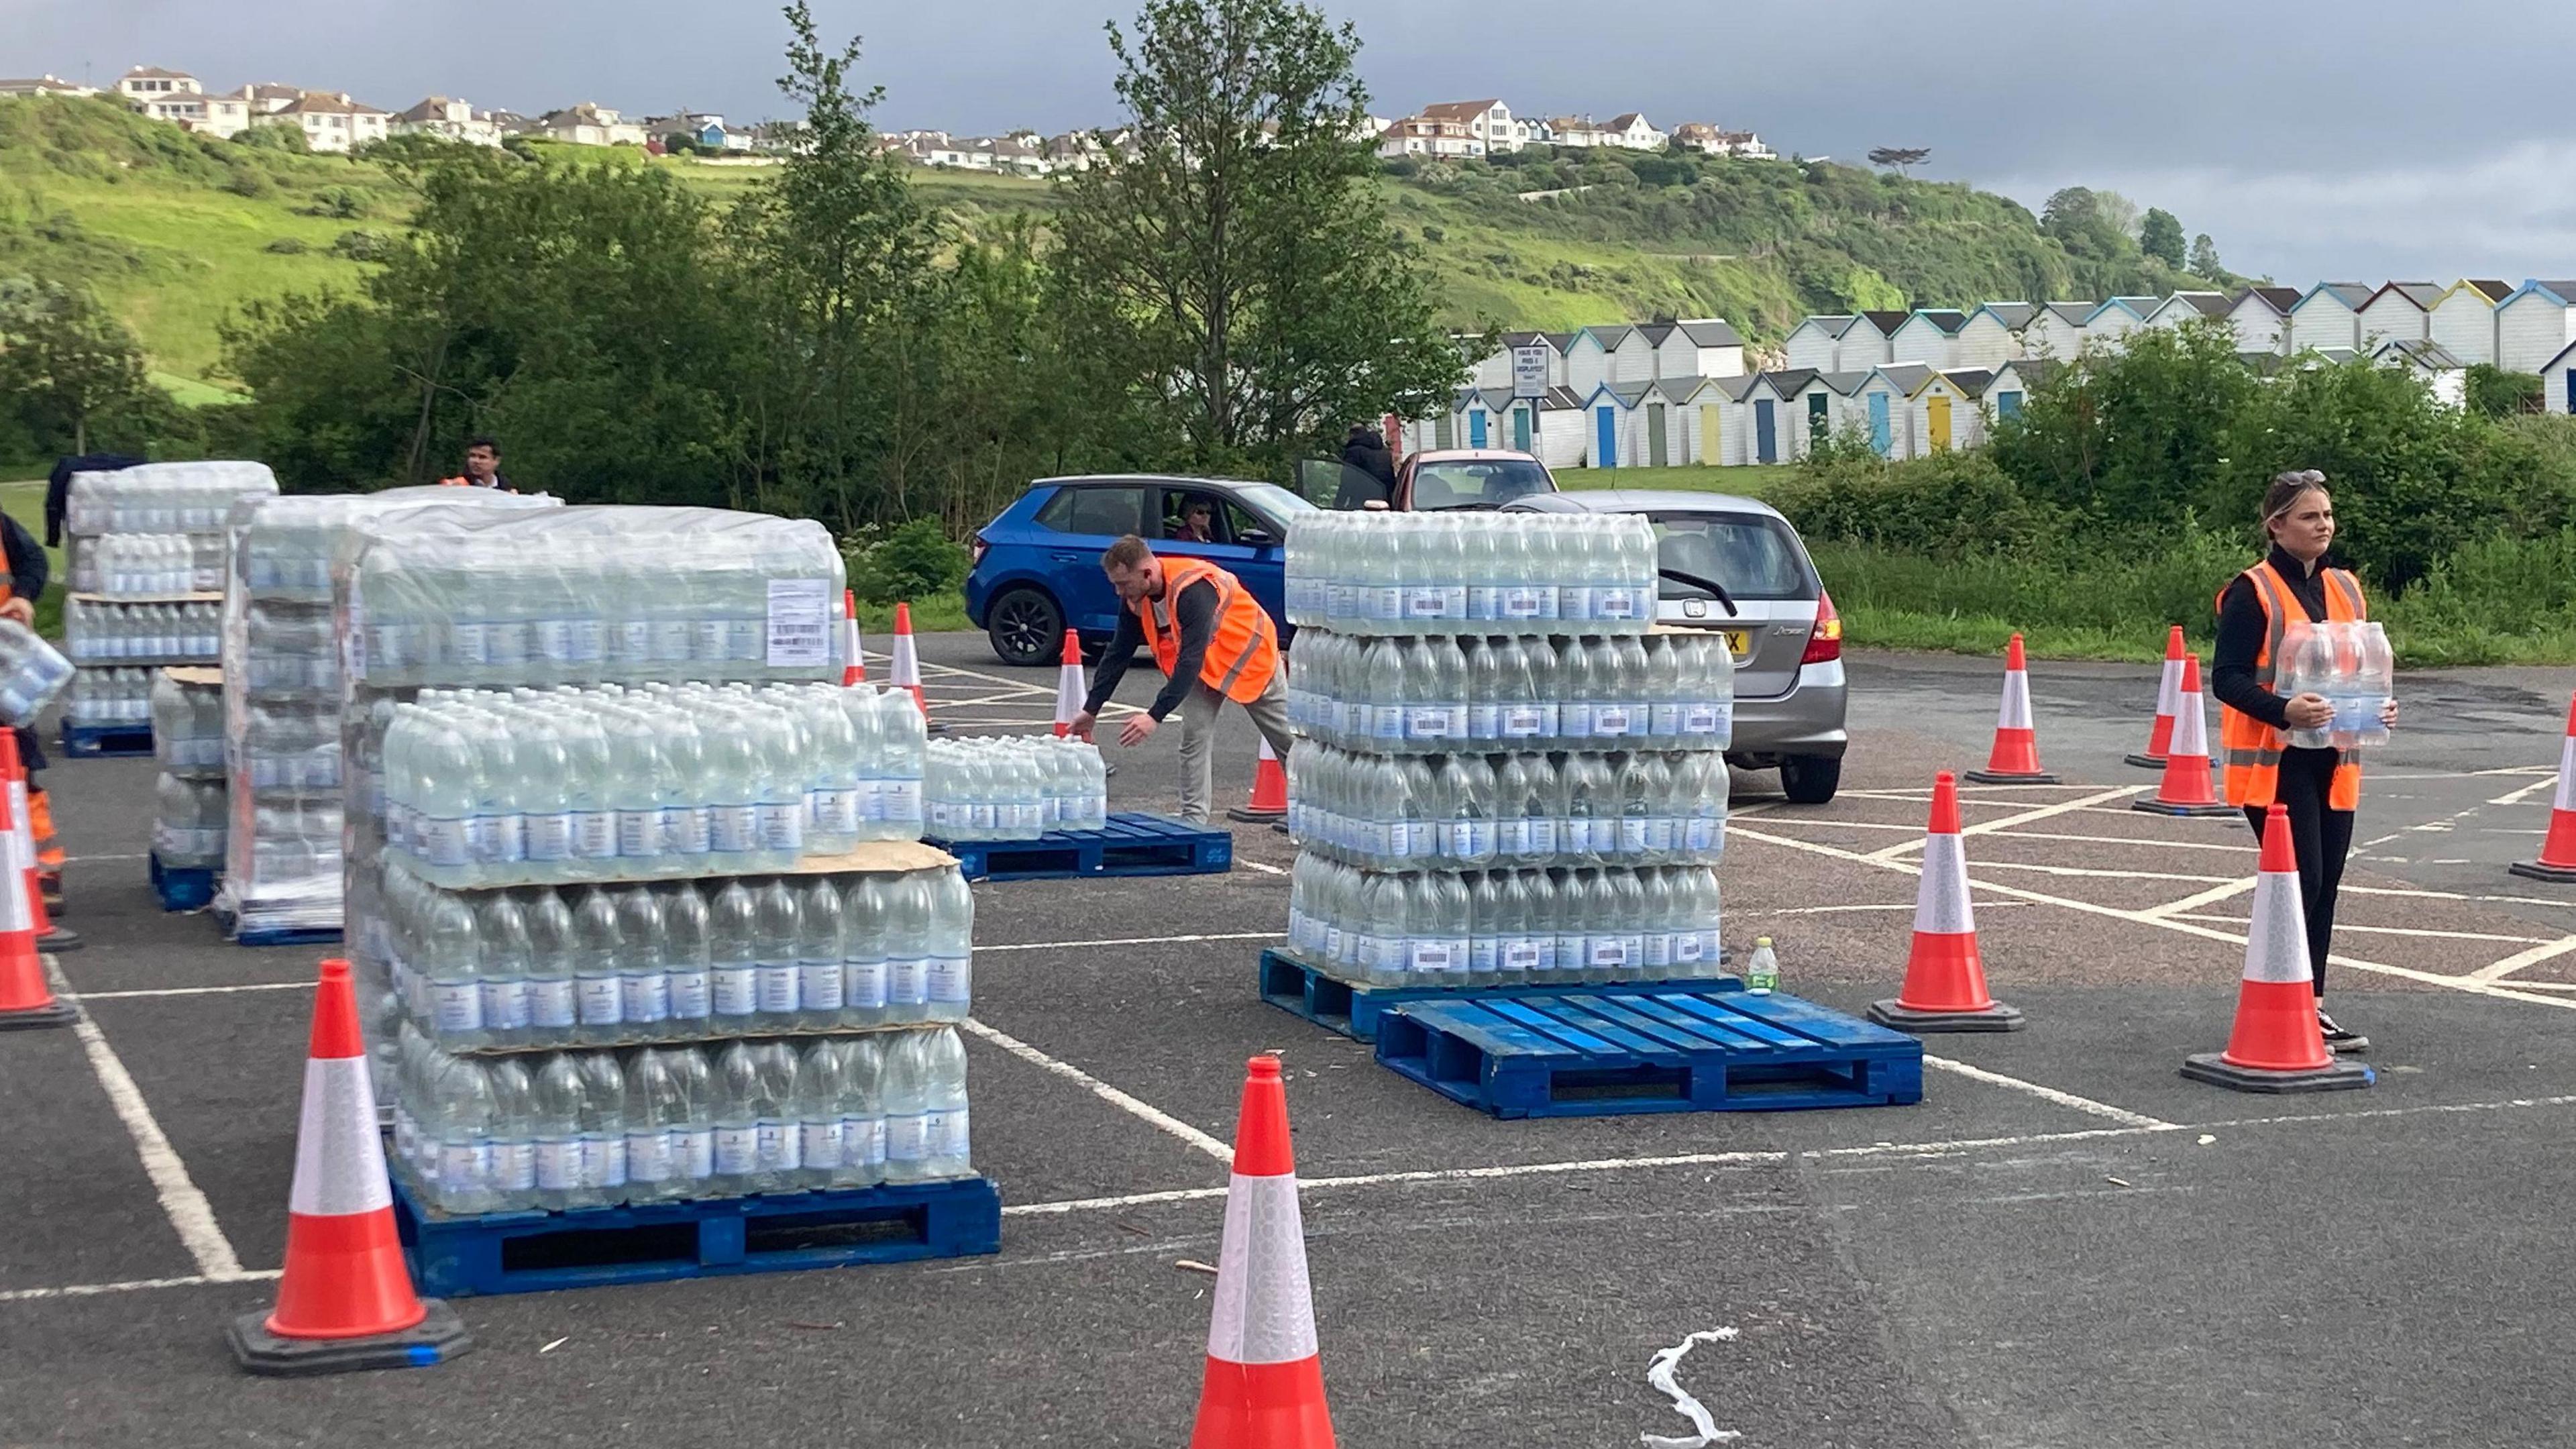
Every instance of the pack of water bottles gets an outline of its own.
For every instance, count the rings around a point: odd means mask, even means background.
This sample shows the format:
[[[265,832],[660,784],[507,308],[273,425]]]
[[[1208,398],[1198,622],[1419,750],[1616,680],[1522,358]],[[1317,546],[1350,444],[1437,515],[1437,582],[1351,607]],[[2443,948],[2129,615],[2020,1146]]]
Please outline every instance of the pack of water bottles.
[[[1107,823],[1106,766],[1095,744],[1069,738],[1024,736],[932,741],[924,779],[928,838],[948,842],[1032,840],[1052,831],[1100,829]]]
[[[144,464],[113,471],[74,473],[65,503],[68,532],[83,537],[120,534],[220,534],[233,501],[248,496],[275,496],[279,491],[274,475],[265,464],[242,461],[193,461]]]
[[[827,1032],[965,1018],[971,1006],[972,896],[954,864],[901,872],[842,872],[566,888],[453,891],[434,886],[399,864],[383,873],[383,911],[394,995],[408,1025],[445,1051],[466,1052],[661,1043],[743,1036]]]
[[[140,666],[216,663],[220,655],[221,605],[212,598],[187,602],[122,602],[74,594],[64,602],[65,643],[73,662],[81,666],[130,664]]]
[[[228,831],[227,791],[223,778],[186,778],[165,771],[156,780],[152,853],[162,867],[172,869],[219,869],[224,865]]]
[[[1402,757],[1356,754],[1300,740],[1286,763],[1290,800],[1287,824],[1302,848],[1343,863],[1379,870],[1469,870],[1499,866],[1716,864],[1723,854],[1729,777],[1721,755],[1708,752],[1462,754]]]
[[[926,730],[919,712],[904,692],[818,684],[655,684],[428,692],[393,708],[381,739],[385,844],[434,884],[454,888],[738,874],[788,869],[807,857],[841,855],[862,841],[920,838]]]
[[[344,656],[355,682],[371,689],[661,681],[754,682],[836,679],[842,666],[844,568],[835,542],[820,523],[711,509],[619,506],[559,508],[497,520],[481,509],[433,510],[341,542],[347,573],[336,570]]]
[[[736,1040],[716,1048],[677,1046],[573,1051],[526,1057],[478,1058],[448,1054],[406,1027],[394,1052],[392,1168],[420,1202],[445,1215],[543,1211],[925,1182],[973,1176],[965,1051],[954,1026],[800,1040]]]
[[[17,726],[32,725],[39,714],[75,678],[75,665],[39,636],[13,619],[0,618],[0,723]]]
[[[155,670],[135,667],[114,668],[83,668],[75,672],[65,696],[64,720],[70,725],[88,728],[118,728],[147,727],[152,723],[151,691]]]
[[[1290,719],[1308,736],[1347,748],[1389,753],[1452,751],[1475,743],[1510,749],[1724,749],[1732,742],[1733,663],[1724,640],[1708,633],[1679,633],[1621,637],[1357,638],[1319,631],[1301,635],[1289,657],[1288,687]]]
[[[1407,635],[1524,633],[1608,634],[1645,631],[1655,619],[1659,594],[1656,544],[1650,523],[1637,515],[1482,512],[1315,512],[1295,516],[1285,543],[1286,605],[1290,624],[1358,635]]]
[[[222,779],[226,771],[224,716],[220,672],[203,669],[166,669],[157,671],[149,687],[148,706],[155,756],[165,773],[183,779]]]
[[[2379,716],[2394,695],[2394,653],[2383,626],[2377,621],[2312,623],[2295,619],[2284,631],[2274,689],[2284,699],[2305,692],[2323,697],[2335,710],[2327,727],[2285,731],[2286,742],[2296,748],[2367,749],[2388,743],[2389,731]]]
[[[81,550],[80,563],[72,578],[73,590],[113,598],[163,598],[220,592],[224,583],[224,546],[220,532],[192,534],[108,534]]]
[[[1698,978],[1720,975],[1720,889],[1714,872],[1706,867],[1623,868],[1400,873],[1365,871],[1306,855],[1291,870],[1290,949],[1337,976],[1374,986],[1474,987]]]

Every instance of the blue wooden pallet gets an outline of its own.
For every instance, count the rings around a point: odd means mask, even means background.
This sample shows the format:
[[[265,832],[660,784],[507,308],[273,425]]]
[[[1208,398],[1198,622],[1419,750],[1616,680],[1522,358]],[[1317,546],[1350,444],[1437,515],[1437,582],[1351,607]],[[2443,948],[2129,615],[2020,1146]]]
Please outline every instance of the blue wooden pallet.
[[[152,731],[149,724],[77,725],[67,723],[62,726],[61,745],[66,754],[73,757],[128,757],[152,754]]]
[[[1263,1000],[1337,1033],[1364,1042],[1376,1040],[1383,1013],[1405,1004],[1516,999],[1544,996],[1655,995],[1741,989],[1740,979],[1725,975],[1681,980],[1590,984],[1559,983],[1501,987],[1374,987],[1338,978],[1283,950],[1265,949],[1260,958],[1260,993]]]
[[[1104,829],[1051,832],[1035,840],[950,842],[931,837],[927,842],[957,857],[966,879],[1004,881],[1092,876],[1115,877],[1220,873],[1231,870],[1232,838],[1230,831],[1194,825],[1147,813],[1112,813]]]
[[[327,944],[343,941],[343,930],[337,927],[265,927],[237,932],[234,937],[235,944],[247,947],[267,947]]]
[[[988,1178],[576,1210],[445,1217],[422,1211],[398,1174],[393,1179],[397,1228],[416,1286],[425,1296],[452,1297],[541,1291],[998,1253],[1001,1228],[999,1188]]]
[[[169,912],[185,912],[203,909],[211,903],[216,890],[216,871],[205,867],[166,867],[155,852],[149,858],[150,880],[163,910]]]
[[[1375,1053],[1379,1064],[1466,1105],[1500,1118],[1899,1105],[1922,1100],[1920,1042],[1795,997],[1727,991],[1643,996],[1532,996],[1523,999],[1402,1004],[1381,1015]]]

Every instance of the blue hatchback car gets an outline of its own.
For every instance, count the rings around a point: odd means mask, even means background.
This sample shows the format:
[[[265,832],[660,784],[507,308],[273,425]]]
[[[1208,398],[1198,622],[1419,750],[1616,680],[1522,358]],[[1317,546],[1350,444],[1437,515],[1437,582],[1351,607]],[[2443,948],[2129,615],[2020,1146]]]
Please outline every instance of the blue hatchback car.
[[[1204,558],[1237,576],[1268,611],[1286,639],[1283,546],[1289,519],[1317,505],[1286,489],[1265,482],[1145,475],[1113,475],[1041,479],[977,533],[970,545],[974,564],[963,588],[969,620],[985,631],[998,658],[1010,665],[1042,665],[1058,661],[1064,629],[1076,629],[1088,654],[1096,654],[1116,628],[1120,604],[1100,565],[1101,554],[1120,536],[1134,533],[1147,539],[1158,554]]]

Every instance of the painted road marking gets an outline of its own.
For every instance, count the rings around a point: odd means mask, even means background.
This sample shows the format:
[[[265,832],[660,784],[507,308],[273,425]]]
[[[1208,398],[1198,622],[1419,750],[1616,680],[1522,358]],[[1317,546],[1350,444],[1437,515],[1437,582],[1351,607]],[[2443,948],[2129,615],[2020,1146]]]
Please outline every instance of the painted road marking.
[[[2463,932],[2418,928],[2401,928],[2370,926],[2338,921],[2335,930],[2384,935],[2459,941],[2481,941],[2499,943],[2536,944],[2554,939],[2522,935]],[[2208,913],[2176,912],[2167,913],[2176,919],[2242,926],[2248,924],[2248,918]]]
[[[2251,890],[2257,882],[2257,876],[2246,876],[2202,892],[2147,909],[2146,914],[2153,916],[2177,916],[2233,897]]]
[[[1085,1072],[970,1016],[958,1024],[973,1034],[1042,1069],[1083,1086],[1094,1095],[1220,1161],[1231,1164],[1234,1156],[1230,1145]]]
[[[2178,1125],[2071,1093],[1950,1059],[1936,1057],[1927,1053],[1922,1059],[1924,1065],[1977,1081],[2021,1091],[2058,1105],[2140,1128],[2159,1131],[2180,1130]]]
[[[1963,836],[1995,833],[2020,824],[2037,821],[2101,805],[2109,801],[2130,798],[2147,790],[2147,786],[2130,786],[2101,791],[2075,799],[2029,809],[2007,816],[1966,825],[1959,834]],[[1920,849],[1922,841],[1915,839],[1872,853],[1871,860],[1886,861],[1909,850]]]
[[[2544,943],[2494,962],[2470,973],[2470,979],[2483,982],[2499,980],[2528,967],[2576,950],[2576,935],[2570,935],[2551,942]]]

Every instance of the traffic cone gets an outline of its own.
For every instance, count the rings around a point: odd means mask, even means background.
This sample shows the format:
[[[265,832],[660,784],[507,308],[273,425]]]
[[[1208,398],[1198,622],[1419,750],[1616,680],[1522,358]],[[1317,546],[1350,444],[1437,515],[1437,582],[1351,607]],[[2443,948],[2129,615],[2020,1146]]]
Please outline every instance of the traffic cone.
[[[442,1301],[416,1297],[399,1242],[350,967],[345,959],[322,961],[305,1072],[284,1268],[274,1310],[237,1316],[228,1326],[227,1339],[241,1365],[255,1374],[290,1375],[432,1365],[464,1352],[472,1342],[464,1325]]]
[[[16,746],[14,731],[0,731],[7,738],[0,742],[0,776],[5,776],[11,816],[8,828],[8,854],[14,857],[14,868],[22,874],[38,952],[58,954],[79,949],[85,944],[81,936],[52,923],[45,901],[38,852],[31,785]]]
[[[1883,1025],[1914,1032],[2012,1031],[2025,1026],[2024,1013],[1989,996],[1976,935],[1965,862],[1955,776],[1945,770],[1937,774],[1924,849],[1912,946],[1899,997],[1872,1004],[1869,1017]]]
[[[2165,772],[2156,797],[2133,801],[2134,810],[2178,817],[2226,817],[2238,812],[2216,798],[2206,740],[2205,716],[2197,660],[2187,656],[2183,665]]]
[[[2537,860],[2512,864],[2510,871],[2517,876],[2558,883],[2576,883],[2576,700],[2572,700],[2550,825]]]
[[[2134,766],[2160,769],[2165,765],[2178,708],[2185,648],[2183,628],[2177,625],[2170,628],[2166,654],[2161,673],[2156,714],[2145,752],[2126,756],[2124,762]]]
[[[854,591],[845,590],[844,638],[845,667],[842,683],[845,688],[865,681],[863,638],[856,619]]]
[[[38,948],[34,911],[41,908],[32,871],[32,837],[21,835],[26,812],[23,788],[14,786],[3,795],[10,818],[0,824],[6,835],[4,873],[0,875],[0,1030],[27,1029],[65,1025],[77,1018],[75,1009],[53,997]],[[14,732],[0,728],[0,769],[14,768],[18,758]],[[23,841],[27,845],[23,863],[19,853]],[[6,883],[9,875],[18,877],[19,884]]]
[[[1277,1057],[1253,1056],[1242,1095],[1202,1391],[1190,1449],[1331,1449],[1335,1442],[1323,1386],[1281,1069]]]
[[[1282,763],[1266,737],[1261,738],[1254,782],[1246,805],[1226,811],[1229,819],[1237,822],[1263,824],[1284,821],[1288,809],[1287,782]]]
[[[2190,1055],[2180,1070],[2184,1077],[2242,1091],[2280,1093],[2362,1088],[2373,1084],[2376,1075],[2363,1064],[2338,1059],[2324,1044],[2313,983],[2296,857],[2284,805],[2271,805],[2262,839],[2237,1011],[2229,1044],[2223,1053]]]
[[[908,602],[897,603],[888,674],[890,687],[908,691],[914,699],[925,720],[929,717],[922,685]]]
[[[1077,632],[1069,627],[1065,632],[1060,661],[1059,689],[1055,705],[1053,732],[1057,738],[1069,736],[1073,721],[1088,698],[1088,690]]]
[[[2029,695],[2023,636],[2017,633],[2011,636],[2001,706],[1989,761],[1983,770],[1968,771],[1965,778],[1977,783],[2056,783],[2059,777],[2041,769]]]

